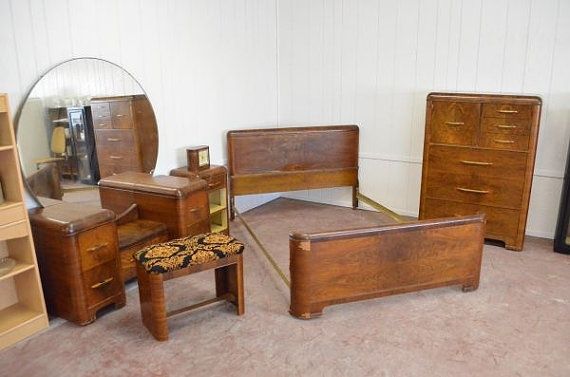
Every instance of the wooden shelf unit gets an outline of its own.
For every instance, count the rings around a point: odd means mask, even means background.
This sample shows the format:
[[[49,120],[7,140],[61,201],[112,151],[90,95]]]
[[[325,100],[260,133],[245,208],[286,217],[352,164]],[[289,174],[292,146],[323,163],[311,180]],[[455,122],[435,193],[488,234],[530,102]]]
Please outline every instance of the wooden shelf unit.
[[[7,98],[6,94],[0,94],[0,179],[2,186],[4,200],[0,205],[0,257],[9,257],[16,260],[16,266],[8,273],[0,277],[0,350],[48,327],[48,321],[28,217],[24,201],[20,168]]]

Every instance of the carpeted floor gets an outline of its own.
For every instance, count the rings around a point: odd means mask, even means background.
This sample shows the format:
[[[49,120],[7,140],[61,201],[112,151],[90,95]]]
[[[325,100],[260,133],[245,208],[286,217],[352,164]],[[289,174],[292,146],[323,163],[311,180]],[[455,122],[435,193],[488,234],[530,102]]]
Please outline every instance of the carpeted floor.
[[[55,321],[48,331],[22,342],[0,353],[0,376],[252,376],[570,376],[570,257],[552,252],[552,241],[528,237],[523,253],[515,253],[496,246],[485,245],[480,289],[464,294],[459,287],[442,288],[326,308],[321,318],[305,321],[290,317],[287,312],[289,300],[288,291],[239,222],[231,223],[233,235],[246,242],[245,263],[246,315],[237,317],[229,304],[217,304],[170,320],[171,339],[166,342],[156,342],[141,325],[136,284],[128,285],[126,308],[106,312],[92,325],[81,327],[62,321]],[[288,232],[297,229],[315,231],[367,226],[383,223],[384,219],[376,213],[283,199],[278,199],[243,215],[285,271],[288,266]],[[209,271],[167,282],[167,300],[173,307],[214,295],[213,272]]]

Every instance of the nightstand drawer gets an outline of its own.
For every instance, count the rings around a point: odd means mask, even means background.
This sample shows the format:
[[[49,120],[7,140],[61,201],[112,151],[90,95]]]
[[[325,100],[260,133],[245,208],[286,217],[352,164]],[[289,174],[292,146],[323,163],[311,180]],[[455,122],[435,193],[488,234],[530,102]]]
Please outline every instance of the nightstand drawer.
[[[530,119],[524,118],[517,119],[517,118],[508,120],[504,119],[494,118],[483,118],[481,125],[482,129],[480,130],[484,133],[492,133],[510,135],[529,135],[530,131]]]
[[[115,295],[120,291],[122,283],[118,277],[117,262],[118,261],[114,260],[94,268],[88,271],[84,272],[84,287],[87,298],[87,306],[90,307],[98,305],[103,301]]]
[[[513,239],[517,236],[520,211],[515,210],[489,207],[463,203],[459,203],[447,200],[427,199],[425,203],[425,207],[424,211],[421,215],[421,219],[427,219],[468,215],[485,213],[487,219],[485,229],[486,237],[502,239],[507,235]]]
[[[514,179],[483,177],[478,176],[431,171],[428,178],[426,194],[428,198],[442,199],[459,201],[467,203],[514,208],[520,208],[522,201],[522,197],[523,181],[519,179]]]
[[[488,148],[514,150],[527,151],[529,144],[529,135],[505,135],[497,134],[485,133],[481,135],[480,146]]]
[[[448,102],[440,102],[434,101],[431,113],[431,125],[430,142],[434,143],[438,143],[462,145],[476,145],[479,123],[479,119],[480,105],[476,103]]]
[[[222,188],[226,187],[225,186],[225,176],[222,174],[215,174],[202,178],[205,179],[208,185],[208,190],[214,190]]]
[[[115,226],[112,224],[108,224],[79,234],[78,241],[80,251],[82,270],[86,271],[91,269],[94,267],[115,259],[118,252],[117,249],[117,235]]]
[[[428,159],[430,170],[444,173],[465,174],[476,175],[484,177],[511,178],[519,178],[525,174],[527,161],[527,155],[522,153],[509,151],[495,151],[439,145],[435,145],[430,148]]]
[[[532,105],[515,104],[503,103],[487,103],[483,104],[482,117],[489,117],[505,119],[521,118],[530,119],[532,112]]]

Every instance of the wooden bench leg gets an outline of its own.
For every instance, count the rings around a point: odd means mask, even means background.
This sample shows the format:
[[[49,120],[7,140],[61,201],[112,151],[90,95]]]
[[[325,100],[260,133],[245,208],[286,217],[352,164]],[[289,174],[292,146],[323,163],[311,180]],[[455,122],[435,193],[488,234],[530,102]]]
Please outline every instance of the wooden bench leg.
[[[215,270],[216,292],[216,296],[220,297],[229,293],[231,294],[231,298],[227,300],[236,306],[236,315],[243,315],[245,311],[244,293],[243,270],[243,260],[242,255],[239,255],[235,264],[219,268]]]
[[[144,325],[158,341],[163,341],[168,340],[168,329],[166,309],[165,303],[163,278],[161,274],[155,274],[147,273],[141,265],[137,264],[137,274],[142,321]]]

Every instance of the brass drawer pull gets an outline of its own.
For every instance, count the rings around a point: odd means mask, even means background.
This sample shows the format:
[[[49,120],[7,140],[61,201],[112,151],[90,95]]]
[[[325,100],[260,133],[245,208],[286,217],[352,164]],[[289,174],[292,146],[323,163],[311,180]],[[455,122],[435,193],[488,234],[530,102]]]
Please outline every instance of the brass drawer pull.
[[[493,139],[495,140],[492,140],[496,143],[503,144],[513,144],[516,142],[512,140],[511,140]]]
[[[125,116],[122,114],[116,114],[115,116],[118,118]]]
[[[515,125],[505,125],[499,124],[501,125],[496,125],[497,128],[504,129],[513,129],[518,127]]]
[[[196,207],[197,208],[193,208],[188,211],[191,213],[193,213],[199,211],[200,208]]]
[[[116,156],[112,155],[110,156],[109,157],[109,158],[115,160],[120,160],[124,158],[121,156]]]
[[[458,122],[446,121],[445,124],[449,126],[459,126],[464,125],[464,122]]]
[[[494,163],[488,162],[475,161],[465,160],[461,160],[460,162],[467,165],[482,166],[492,166],[493,164]]]
[[[87,249],[87,252],[92,253],[108,247],[108,243],[104,243],[93,246]]]
[[[102,281],[91,286],[92,289],[97,289],[109,284],[110,283],[114,280],[113,276]]]
[[[118,142],[122,140],[119,138],[107,138],[107,141],[112,142]]]
[[[507,114],[514,114],[518,113],[518,110],[504,110],[500,109],[502,110],[497,110],[497,112]]]
[[[455,188],[459,191],[471,193],[482,194],[487,194],[491,192],[488,190],[480,190],[465,188],[461,187],[457,187]]]
[[[106,125],[106,123],[99,123],[99,127],[107,126]]]

